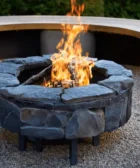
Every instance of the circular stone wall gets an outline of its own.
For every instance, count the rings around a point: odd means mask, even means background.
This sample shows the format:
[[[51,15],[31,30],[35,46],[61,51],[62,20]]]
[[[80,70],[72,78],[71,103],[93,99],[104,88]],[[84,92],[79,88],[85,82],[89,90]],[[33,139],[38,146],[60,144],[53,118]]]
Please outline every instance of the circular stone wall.
[[[125,124],[131,116],[131,105],[133,81],[131,71],[126,69],[122,66],[112,61],[102,60],[95,62],[95,67],[93,68],[93,72],[100,72],[106,79],[99,81],[95,84],[91,84],[83,87],[76,87],[67,89],[57,88],[47,88],[42,86],[32,85],[26,85],[20,84],[18,77],[23,71],[28,69],[42,67],[50,65],[50,55],[44,55],[43,57],[35,56],[37,57],[32,57],[12,59],[7,59],[0,63],[0,122],[1,126],[13,132],[28,136],[50,139],[59,139],[63,138],[70,139],[96,136],[105,131],[111,131],[116,129]]]

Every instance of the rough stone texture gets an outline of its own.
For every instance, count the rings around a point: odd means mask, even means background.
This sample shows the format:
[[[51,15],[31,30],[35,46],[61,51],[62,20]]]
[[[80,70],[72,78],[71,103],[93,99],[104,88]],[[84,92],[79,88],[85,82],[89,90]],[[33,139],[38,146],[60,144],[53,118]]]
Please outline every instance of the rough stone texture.
[[[33,63],[33,64],[42,62],[47,61],[49,57],[34,56],[30,56],[32,57],[21,58],[17,58],[7,59],[2,62],[5,62],[19,64],[29,64]]]
[[[97,84],[90,84],[90,85],[82,87],[77,87],[66,89],[64,90],[64,94],[62,94],[62,101],[65,103],[80,102],[84,101],[82,102],[88,101],[100,99],[104,97],[108,98],[112,96],[113,94],[114,96],[114,91],[110,89],[103,86],[101,86]]]
[[[120,124],[123,125],[124,125],[125,122],[126,124],[127,118],[127,109],[128,97],[127,97],[123,99],[122,99],[119,101],[105,108],[105,131],[112,131],[118,128],[119,128]]]
[[[27,108],[22,108],[21,111],[20,115],[21,121],[25,123],[26,125],[39,126],[57,127],[61,127],[65,128],[68,122],[68,120],[71,116],[73,114],[69,115],[69,112],[65,111],[58,111],[44,109],[30,108],[25,107]]]
[[[5,100],[0,98],[0,125],[4,128],[14,133],[18,133],[20,129],[20,123],[21,125],[20,118],[20,109],[18,107],[11,103]]]
[[[1,88],[0,90],[0,94],[1,94],[7,97],[13,97],[18,100],[38,101],[42,102],[44,101],[53,103],[60,102],[60,94],[62,93],[62,89],[60,88],[48,88],[40,86],[32,85],[19,85],[21,86],[13,87]]]
[[[20,114],[21,121],[27,124],[34,126],[42,126],[46,125],[47,116],[51,113],[47,110],[42,109],[28,108],[22,108]]]
[[[60,111],[56,110],[53,115],[53,118],[59,122],[61,127],[66,128],[67,124],[69,120],[72,115],[72,113],[67,111]],[[50,123],[52,123],[51,121]]]
[[[118,126],[122,126],[129,120],[128,115],[129,111],[128,107],[129,107],[130,107],[130,109],[132,108],[130,106],[132,106],[131,104],[129,105],[128,105],[129,101],[129,97],[125,97],[123,100],[124,103],[121,111],[120,118],[120,125]],[[130,115],[131,115],[131,114],[130,113]]]
[[[66,138],[69,139],[80,138],[87,137],[91,137],[96,136],[103,132],[104,132],[105,125],[104,112],[101,110],[100,109],[96,110],[85,110],[79,109],[73,113],[72,117],[69,122],[66,128]]]
[[[134,84],[134,80],[132,78],[124,76],[110,76],[109,78],[102,81],[99,81],[98,84],[102,85],[114,90],[119,94],[125,91],[126,90],[131,89]]]
[[[118,76],[125,76],[132,77],[133,75],[131,70],[128,70],[121,65],[118,64],[113,61],[104,60],[100,60],[95,63],[95,67],[93,67],[99,71],[99,72],[104,74],[104,75],[108,77],[109,76],[113,75]]]
[[[11,74],[17,76],[19,75],[18,70],[18,68],[22,65],[20,64],[10,63],[10,64],[7,62],[0,62],[0,73]]]
[[[46,125],[49,127],[58,127],[65,128],[72,114],[73,113],[69,113],[68,111],[52,111],[52,115],[48,116]]]
[[[60,127],[58,128],[62,127],[61,121],[59,119],[56,115],[50,115],[47,119],[47,123],[46,123],[48,127]]]
[[[98,98],[88,101],[75,102],[69,103],[61,103],[63,102],[57,103],[55,104],[53,109],[56,110],[63,110],[74,111],[78,109],[84,109],[99,108],[103,108],[115,103],[121,99],[124,98],[130,94],[129,90],[124,91],[122,94],[118,94],[114,93],[115,94],[109,97],[104,96],[103,98],[103,96],[99,98]]]
[[[22,71],[32,69],[38,68],[42,67],[43,70],[45,68],[52,64],[52,60],[51,62],[50,57],[49,55],[44,56],[46,57],[40,56],[34,56],[23,58],[15,58],[3,60],[2,64],[1,62],[0,65],[0,73],[9,73],[15,75],[17,77],[19,76]],[[33,75],[35,74],[31,74],[31,76]],[[10,69],[7,68],[11,67],[10,68]]]
[[[29,136],[39,138],[52,139],[60,139],[64,138],[64,130],[60,128],[56,128],[54,127],[50,128],[46,127],[42,127],[28,126],[25,126],[21,127],[20,131],[21,135],[25,135],[26,136],[31,135]]]
[[[22,70],[26,70],[28,69],[41,67],[41,66],[45,68],[46,67],[50,65],[52,63],[49,56],[44,57],[38,56],[31,56],[33,57],[19,58],[7,59],[3,61],[4,64],[8,64],[7,63],[11,65],[12,64],[17,64],[18,66],[17,70],[16,68],[17,73],[16,71],[16,76],[19,76],[20,72],[24,71]]]
[[[0,73],[0,89],[1,87],[14,86],[19,85],[19,83],[18,79],[14,76],[10,74]]]
[[[128,121],[129,120],[131,116],[132,110],[132,90],[131,88],[130,93],[128,97],[127,111],[127,114],[126,115],[128,116],[126,117]]]

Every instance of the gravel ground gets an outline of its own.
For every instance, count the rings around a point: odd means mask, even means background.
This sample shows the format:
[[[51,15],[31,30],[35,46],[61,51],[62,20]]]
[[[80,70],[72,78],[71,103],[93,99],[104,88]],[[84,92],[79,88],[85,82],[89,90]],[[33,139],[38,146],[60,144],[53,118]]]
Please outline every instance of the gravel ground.
[[[123,127],[115,131],[110,133],[106,133],[102,134],[101,139],[101,143],[99,147],[93,147],[91,144],[91,140],[89,139],[85,142],[79,144],[79,163],[73,168],[133,168],[140,168],[140,101],[139,103],[140,97],[140,93],[139,89],[140,83],[140,67],[132,66],[125,66],[132,70],[134,75],[135,85],[133,91],[132,115],[128,123]],[[32,148],[31,144],[28,144],[27,152],[18,152],[18,144],[17,135],[11,133],[5,130],[0,129],[0,168],[70,168],[69,159],[69,154],[68,145],[46,146],[42,153],[36,153]]]

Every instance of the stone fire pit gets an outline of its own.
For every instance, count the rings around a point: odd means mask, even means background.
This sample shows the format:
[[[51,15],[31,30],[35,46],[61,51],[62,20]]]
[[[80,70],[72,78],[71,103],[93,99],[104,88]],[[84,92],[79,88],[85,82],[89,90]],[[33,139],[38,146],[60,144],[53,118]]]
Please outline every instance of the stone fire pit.
[[[98,144],[98,139],[100,134],[105,131],[112,131],[124,125],[129,119],[131,115],[131,109],[132,89],[134,82],[132,78],[132,72],[126,69],[122,66],[112,61],[102,60],[95,62],[95,66],[93,69],[93,78],[90,85],[82,87],[76,87],[67,89],[57,88],[49,88],[37,85],[24,85],[23,83],[30,77],[36,74],[51,64],[50,55],[44,55],[43,57],[39,56],[23,58],[8,59],[0,62],[0,125],[4,128],[14,133],[19,133],[19,142],[20,150],[25,150],[25,140],[32,138],[36,140],[36,149],[41,151],[41,140],[44,139],[50,140],[59,139],[68,139],[71,143],[70,147],[71,155],[71,165],[77,164],[77,139],[80,138],[92,137],[94,146]]]

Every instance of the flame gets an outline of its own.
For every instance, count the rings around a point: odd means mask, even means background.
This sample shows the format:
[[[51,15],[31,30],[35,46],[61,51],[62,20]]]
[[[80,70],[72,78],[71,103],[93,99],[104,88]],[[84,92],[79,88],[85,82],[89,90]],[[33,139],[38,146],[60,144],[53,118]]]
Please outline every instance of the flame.
[[[80,21],[80,16],[81,14],[84,10],[84,4],[80,5],[77,4],[76,0],[71,0],[71,11],[66,15],[69,16],[78,16],[78,20],[79,24],[75,25],[66,24],[62,24],[62,29],[64,36],[60,41],[56,47],[58,51],[58,53],[53,54],[51,58],[52,62],[51,79],[50,81],[46,81],[45,80],[44,85],[48,87],[63,87],[65,88],[77,86],[84,86],[89,84],[90,80],[91,77],[92,79],[92,74],[91,70],[94,65],[94,62],[88,59],[87,60],[87,56],[82,56],[82,47],[80,41],[80,33],[85,32],[88,30],[88,25],[82,25]]]

